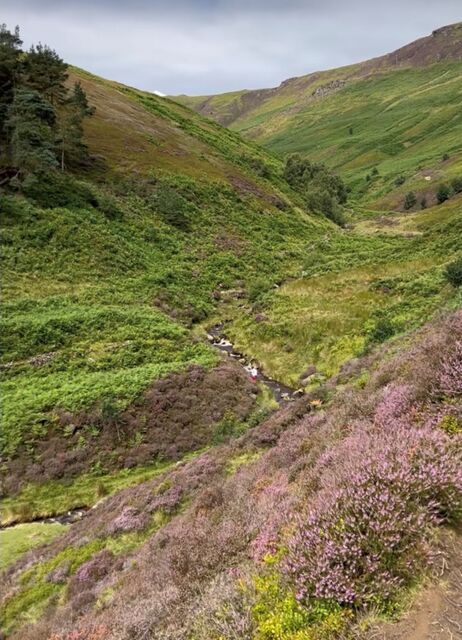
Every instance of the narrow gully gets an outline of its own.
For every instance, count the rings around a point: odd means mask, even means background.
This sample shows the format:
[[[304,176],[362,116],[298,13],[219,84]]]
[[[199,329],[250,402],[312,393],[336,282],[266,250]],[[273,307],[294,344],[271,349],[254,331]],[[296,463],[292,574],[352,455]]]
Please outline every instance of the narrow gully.
[[[213,325],[208,331],[207,338],[211,345],[235,360],[239,363],[249,376],[265,385],[272,393],[276,401],[280,404],[291,401],[303,395],[303,391],[294,389],[269,377],[258,367],[253,365],[253,362],[248,360],[245,355],[235,350],[233,345],[227,338],[223,331],[224,323]]]

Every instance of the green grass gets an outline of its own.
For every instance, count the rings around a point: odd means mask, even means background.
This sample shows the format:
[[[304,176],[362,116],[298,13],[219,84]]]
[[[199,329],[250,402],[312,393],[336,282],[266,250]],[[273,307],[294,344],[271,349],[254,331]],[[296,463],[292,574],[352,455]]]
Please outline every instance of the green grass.
[[[17,495],[3,499],[1,512],[0,523],[4,525],[23,520],[28,520],[41,517],[48,517],[81,507],[91,507],[103,498],[129,486],[142,483],[174,467],[176,463],[159,462],[146,466],[142,466],[131,469],[122,469],[109,474],[94,473],[86,474],[70,480],[54,480],[39,484],[31,484],[26,487]],[[199,452],[184,457],[188,459]]]
[[[461,294],[446,283],[443,275],[444,265],[460,252],[460,234],[462,230],[460,208],[455,202],[419,214],[396,216],[395,233],[382,234],[374,218],[358,224],[358,231],[343,238],[320,242],[305,266],[303,276],[285,284],[265,299],[260,310],[266,318],[264,322],[255,322],[255,310],[249,309],[231,322],[228,332],[237,348],[255,358],[272,377],[293,386],[300,385],[299,377],[309,365],[316,365],[319,374],[311,382],[317,382],[338,372],[343,364],[373,346],[384,323],[390,336],[406,333],[427,320],[434,313],[448,306],[461,306]],[[409,236],[411,229],[416,235]]]
[[[56,537],[63,533],[67,528],[66,526],[58,523],[28,523],[26,524],[20,524],[6,529],[0,530],[0,571],[4,570],[18,559],[22,555],[34,547],[50,542]]]
[[[122,217],[112,221],[97,207],[44,209],[22,199],[4,197],[3,273],[4,299],[2,358],[3,365],[4,423],[1,446],[11,455],[22,444],[31,445],[55,423],[57,410],[77,412],[111,403],[118,411],[126,407],[155,379],[187,367],[191,363],[210,367],[217,363],[217,353],[190,333],[184,324],[207,318],[216,306],[212,291],[239,288],[250,290],[254,282],[264,279],[267,286],[299,267],[309,239],[323,230],[323,223],[295,211],[264,210],[258,199],[242,200],[235,191],[221,183],[207,183],[184,177],[162,179],[182,196],[191,214],[190,229],[186,232],[167,223],[148,197],[112,195],[113,200]],[[32,358],[51,353],[47,363],[38,366]],[[101,190],[92,185],[93,192],[102,198]],[[176,321],[158,309],[177,316]]]
[[[231,122],[230,127],[274,152],[283,155],[295,152],[305,153],[313,160],[326,162],[344,177],[359,201],[373,204],[378,209],[401,207],[406,191],[413,190],[433,201],[439,182],[462,174],[462,154],[459,141],[462,136],[462,114],[460,108],[462,97],[462,66],[460,61],[443,61],[436,64],[419,67],[381,67],[375,72],[367,72],[362,64],[327,71],[316,75],[297,78],[266,94],[257,93],[252,101],[247,94],[244,110],[239,110],[243,92],[209,97],[208,102],[218,119],[233,111],[238,115]],[[311,93],[319,86],[342,78],[347,84],[321,99],[310,98]],[[398,176],[404,176],[406,182],[397,188],[395,181]],[[181,100],[199,110],[202,103],[196,99],[191,103]],[[375,167],[379,174],[368,181],[366,177]]]

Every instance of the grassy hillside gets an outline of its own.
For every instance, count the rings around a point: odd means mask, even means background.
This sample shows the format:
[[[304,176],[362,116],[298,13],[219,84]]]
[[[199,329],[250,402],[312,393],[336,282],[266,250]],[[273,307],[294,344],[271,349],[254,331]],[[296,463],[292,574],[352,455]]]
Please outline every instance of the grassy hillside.
[[[206,116],[213,118],[278,153],[304,152],[314,159],[327,162],[344,176],[359,199],[381,209],[400,208],[405,193],[412,188],[433,204],[438,181],[447,179],[462,171],[462,158],[459,140],[462,134],[462,117],[460,107],[462,96],[462,22],[440,30],[389,55],[363,63],[288,80],[275,89],[242,92],[204,98],[178,98]],[[406,181],[396,189],[395,179],[402,175]],[[365,179],[372,170],[379,172],[370,182]]]
[[[86,136],[96,162],[87,174],[63,177],[50,175],[50,180],[29,190],[26,197],[2,194],[4,299],[2,358],[4,405],[3,449],[11,459],[7,491],[17,489],[18,477],[27,482],[86,473],[105,474],[126,464],[145,464],[161,452],[141,414],[149,398],[142,394],[157,380],[197,365],[210,369],[218,364],[218,355],[205,343],[203,328],[215,321],[228,320],[226,330],[245,354],[256,359],[270,376],[297,387],[307,367],[316,367],[318,381],[337,372],[345,362],[366,350],[384,323],[387,337],[404,332],[424,321],[441,306],[454,305],[454,291],[444,282],[442,267],[458,253],[460,232],[459,199],[452,200],[432,217],[429,209],[417,237],[382,231],[374,222],[368,231],[366,214],[357,231],[341,231],[322,217],[305,212],[283,178],[280,161],[228,131],[170,101],[73,70],[73,78],[79,78],[97,112],[88,122]],[[248,392],[244,379],[235,378],[240,391],[226,403],[219,400],[234,374],[228,370],[219,378],[217,391],[201,390],[214,402],[215,410],[192,426],[190,435],[166,457],[177,457],[208,443],[213,427],[229,409],[245,419],[254,409],[243,400]],[[170,417],[162,413],[166,428],[176,433]]]
[[[437,526],[458,524],[461,512],[460,445],[461,287],[449,283],[444,269],[460,255],[462,194],[440,205],[398,213],[356,203],[362,197],[383,205],[393,175],[410,172],[421,160],[416,143],[410,164],[382,165],[363,195],[363,164],[353,165],[346,173],[355,195],[345,230],[310,212],[285,180],[280,158],[179,104],[73,69],[70,81],[80,80],[95,113],[84,126],[93,162],[77,173],[51,173],[20,191],[1,190],[3,291],[2,338],[2,525],[16,525],[2,532],[2,632],[19,640],[172,640],[333,640],[339,636],[365,639],[369,616],[394,616],[429,570],[426,550],[438,537]],[[268,389],[252,381],[239,360],[222,358],[207,342],[207,329],[218,322],[237,348],[272,377],[299,389],[300,399],[277,406]],[[68,526],[33,520],[88,507],[83,519]],[[318,141],[326,150],[338,146],[337,127],[319,124]],[[458,100],[455,63],[446,61],[451,92],[440,105],[443,111]],[[457,174],[459,151],[454,145],[441,171]],[[356,87],[361,102],[366,90],[359,82],[322,99],[324,105]],[[374,147],[365,131],[357,135],[357,152]],[[419,138],[424,149],[438,146],[425,128]],[[448,137],[457,137],[460,116],[455,111]],[[353,151],[347,147],[338,166],[343,172]],[[382,78],[390,95],[397,90],[385,71]],[[371,137],[383,135],[381,126],[370,126]],[[362,82],[381,83],[375,72]],[[403,134],[393,117],[386,124]],[[395,69],[395,81],[410,69]],[[341,115],[334,104],[331,123]]]
[[[444,279],[444,268],[448,261],[461,255],[462,212],[462,197],[417,214],[391,215],[387,218],[369,218],[357,224],[354,231],[344,235],[342,249],[332,247],[329,241],[320,246],[316,259],[307,258],[302,277],[285,284],[266,298],[264,307],[259,310],[264,321],[255,321],[255,310],[248,309],[229,325],[229,332],[238,347],[246,353],[250,353],[279,379],[293,385],[306,384],[304,372],[311,369],[309,384],[317,383],[338,372],[341,366],[384,340],[411,330],[441,308],[462,305],[462,297]]]
[[[27,189],[24,195],[1,193],[3,282],[2,353],[4,420],[1,443],[8,462],[6,490],[17,491],[19,484],[91,472],[97,475],[122,466],[150,462],[162,453],[148,435],[152,432],[140,414],[150,399],[142,394],[157,379],[188,370],[185,378],[171,383],[187,386],[191,378],[210,407],[187,426],[188,404],[171,415],[161,409],[159,417],[165,429],[182,433],[183,441],[161,455],[174,459],[209,442],[213,428],[229,410],[244,418],[252,412],[254,403],[244,375],[226,369],[213,380],[198,378],[192,364],[209,370],[218,364],[218,354],[191,327],[208,319],[222,299],[247,299],[300,271],[309,243],[325,233],[336,235],[336,229],[323,218],[306,213],[281,177],[280,162],[224,129],[167,100],[99,79],[74,69],[71,80],[80,79],[96,112],[89,122],[85,136],[95,161],[88,172],[75,175],[50,174],[48,179]],[[128,414],[135,401],[141,406]],[[177,391],[171,402],[181,402]],[[162,392],[154,388],[154,398]]]

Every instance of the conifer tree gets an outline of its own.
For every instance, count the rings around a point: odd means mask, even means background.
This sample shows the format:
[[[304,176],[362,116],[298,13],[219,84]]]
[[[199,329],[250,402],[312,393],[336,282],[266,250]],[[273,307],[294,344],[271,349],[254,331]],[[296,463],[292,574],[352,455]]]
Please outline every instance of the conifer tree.
[[[56,114],[51,104],[36,91],[25,89],[17,89],[14,99],[9,108],[6,125],[10,134],[11,156],[12,162],[17,171],[17,180],[23,184],[33,182],[36,177],[48,170],[56,168],[57,164],[54,147],[54,126],[56,119]]]
[[[82,87],[80,81],[74,84],[72,92],[65,102],[60,121],[60,139],[57,141],[60,149],[60,160],[61,170],[64,171],[66,167],[79,166],[88,163],[89,158],[88,149],[84,141],[83,122],[85,118],[93,115],[95,111],[94,107],[90,106],[85,92]]]
[[[53,105],[58,105],[64,102],[66,94],[66,90],[65,83],[68,77],[67,70],[67,65],[54,50],[45,45],[39,44],[31,47],[23,62],[22,69],[23,76],[22,81],[23,85],[40,93]]]
[[[6,150],[7,134],[5,126],[8,110],[14,98],[14,90],[17,84],[19,75],[19,63],[22,43],[19,33],[19,27],[16,27],[13,33],[8,30],[4,23],[0,27],[0,142],[1,148],[0,155],[6,156]]]

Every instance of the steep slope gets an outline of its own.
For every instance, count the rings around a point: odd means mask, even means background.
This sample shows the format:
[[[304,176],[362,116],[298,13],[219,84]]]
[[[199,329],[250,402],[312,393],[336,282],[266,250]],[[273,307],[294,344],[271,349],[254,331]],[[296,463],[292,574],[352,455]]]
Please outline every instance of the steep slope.
[[[16,640],[140,640],[144,638],[209,640],[245,638],[263,640],[365,638],[378,616],[395,615],[406,607],[405,589],[429,573],[428,545],[432,543],[434,561],[446,556],[458,562],[456,533],[448,528],[442,538],[436,525],[460,519],[462,485],[460,476],[461,436],[460,368],[462,317],[460,312],[424,329],[393,350],[356,362],[356,369],[267,419],[243,435],[105,499],[50,545],[30,552],[11,566],[2,579],[3,629]],[[452,572],[447,614],[439,620],[454,633],[461,621],[456,599],[457,589]],[[420,640],[434,638],[430,631],[421,628]]]
[[[462,161],[459,141],[462,134],[462,118],[460,106],[462,98],[462,22],[436,30],[430,35],[387,55],[359,64],[287,80],[275,89],[239,92],[202,98],[176,98],[185,104],[280,153],[303,152],[336,168],[348,179],[357,196],[379,208],[393,208],[400,206],[404,191],[414,189],[426,195],[429,202],[434,200],[435,187],[424,179],[429,176],[432,181],[449,177],[461,171]],[[372,184],[364,179],[371,169],[377,169],[380,175]],[[393,181],[403,174],[407,184],[398,190]]]
[[[164,459],[172,460],[209,443],[216,427],[228,412],[242,420],[257,410],[256,388],[236,366],[217,367],[218,355],[206,342],[204,332],[191,329],[203,320],[207,322],[222,299],[244,299],[299,271],[309,243],[325,234],[339,234],[326,219],[308,214],[298,206],[297,197],[282,180],[280,162],[226,130],[169,101],[73,70],[70,81],[80,80],[96,112],[87,125],[86,138],[95,161],[88,171],[75,176],[55,174],[29,188],[25,196],[7,192],[1,193],[3,282],[2,353],[4,420],[0,443],[8,463],[3,468],[4,490],[12,494],[23,485],[91,473],[99,474]],[[148,405],[171,435],[162,437],[148,421]],[[202,395],[204,406],[192,417],[194,397]],[[85,504],[87,500],[74,495],[71,505]],[[167,378],[166,387],[157,388],[154,381]],[[162,393],[171,393],[168,403],[162,402]]]

